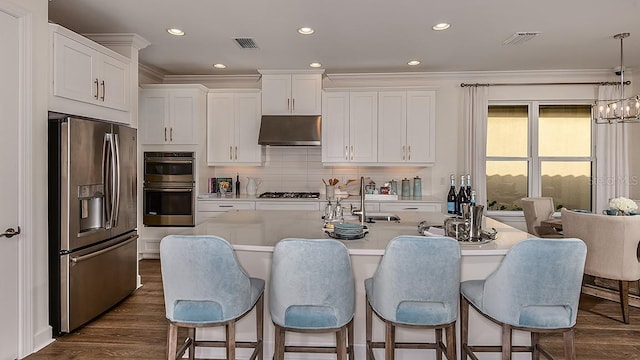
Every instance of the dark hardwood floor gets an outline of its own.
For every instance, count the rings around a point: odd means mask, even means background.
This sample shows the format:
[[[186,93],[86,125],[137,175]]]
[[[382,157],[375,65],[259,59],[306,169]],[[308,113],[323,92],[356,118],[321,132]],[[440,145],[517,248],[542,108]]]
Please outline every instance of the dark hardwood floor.
[[[144,285],[131,296],[102,316],[74,332],[59,338],[55,342],[34,354],[27,357],[28,360],[55,359],[159,359],[165,358],[166,325],[159,260],[141,260],[140,271]],[[582,294],[575,337],[577,357],[581,360],[640,360],[640,309],[632,307],[629,326],[621,323],[619,304]],[[542,343],[557,357],[562,359],[562,335],[542,336]]]

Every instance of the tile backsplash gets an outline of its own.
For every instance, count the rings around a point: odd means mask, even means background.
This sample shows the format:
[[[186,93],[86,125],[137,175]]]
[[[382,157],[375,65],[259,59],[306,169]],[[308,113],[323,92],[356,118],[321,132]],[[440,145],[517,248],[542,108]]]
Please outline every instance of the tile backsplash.
[[[240,175],[241,187],[241,194],[246,194],[247,177],[261,178],[262,182],[258,189],[258,193],[269,191],[310,191],[324,193],[325,189],[322,179],[336,178],[340,181],[339,185],[344,184],[350,179],[358,179],[362,176],[369,177],[374,181],[378,187],[392,179],[398,180],[398,187],[400,191],[400,181],[404,178],[411,179],[416,176],[422,177],[422,195],[430,195],[431,183],[430,167],[389,167],[341,166],[323,166],[321,159],[321,147],[309,146],[296,146],[292,147],[266,147],[264,151],[264,164],[260,167],[208,167],[202,170],[207,177],[231,177],[235,180],[236,173]],[[206,191],[206,187],[201,187],[202,190]]]

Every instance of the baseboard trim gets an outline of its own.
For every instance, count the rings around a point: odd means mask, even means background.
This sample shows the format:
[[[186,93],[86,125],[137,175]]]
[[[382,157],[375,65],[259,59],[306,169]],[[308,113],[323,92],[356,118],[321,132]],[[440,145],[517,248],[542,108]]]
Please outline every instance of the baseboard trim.
[[[614,290],[609,289],[597,286],[596,285],[584,284],[582,287],[582,293],[619,303],[619,292]],[[633,294],[629,294],[629,305],[635,307],[640,308],[640,297]]]

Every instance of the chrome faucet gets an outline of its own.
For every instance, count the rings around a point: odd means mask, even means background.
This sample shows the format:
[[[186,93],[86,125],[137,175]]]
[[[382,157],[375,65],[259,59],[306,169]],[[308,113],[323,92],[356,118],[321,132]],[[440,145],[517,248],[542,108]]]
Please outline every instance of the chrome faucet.
[[[360,182],[360,209],[353,209],[352,207],[351,211],[352,215],[358,215],[360,219],[361,224],[364,226],[365,219],[366,217],[365,204],[365,193],[364,177],[361,177]]]

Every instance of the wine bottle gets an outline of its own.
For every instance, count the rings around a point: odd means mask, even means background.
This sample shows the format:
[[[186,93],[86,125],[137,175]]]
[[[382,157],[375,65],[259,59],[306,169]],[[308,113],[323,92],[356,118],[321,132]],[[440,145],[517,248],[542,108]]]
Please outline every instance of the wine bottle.
[[[476,192],[475,190],[471,190],[470,203],[472,205],[476,205]]]
[[[466,181],[466,195],[468,199],[471,199],[471,193],[472,189],[471,182],[471,176],[472,175],[468,174],[466,176],[467,183]]]
[[[459,192],[458,190],[456,201],[457,205],[456,212],[458,215],[462,215],[462,204],[466,203],[470,202],[469,201],[466,195],[465,178],[464,174],[461,177]]]
[[[236,177],[235,190],[236,196],[237,198],[240,194],[240,187],[239,174],[238,172]]]
[[[456,204],[455,177],[454,175],[451,175],[450,178],[451,185],[449,191],[447,195],[447,212],[450,214],[455,214],[456,212]]]

